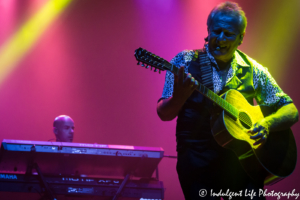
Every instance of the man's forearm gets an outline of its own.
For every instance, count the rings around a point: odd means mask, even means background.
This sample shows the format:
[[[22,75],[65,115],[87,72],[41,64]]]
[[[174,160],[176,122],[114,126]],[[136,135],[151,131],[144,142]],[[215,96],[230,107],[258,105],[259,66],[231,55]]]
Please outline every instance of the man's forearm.
[[[298,117],[299,117],[297,109],[293,103],[290,103],[280,108],[273,114],[265,118],[266,123],[270,124],[269,125],[269,130],[270,132],[275,131],[280,131],[289,128],[298,121]]]
[[[170,121],[174,119],[178,114],[185,102],[190,96],[197,87],[199,85],[198,83],[190,73],[187,74],[185,78],[183,77],[185,76],[184,67],[180,67],[178,71],[178,75],[174,75],[174,83],[173,96],[172,96],[167,99],[163,99],[158,102],[157,107],[157,112],[159,116],[162,121]]]
[[[177,99],[175,99],[172,97],[169,98],[160,100],[157,105],[157,111],[158,115],[162,121],[170,121],[174,119],[178,114],[185,102],[185,100]]]

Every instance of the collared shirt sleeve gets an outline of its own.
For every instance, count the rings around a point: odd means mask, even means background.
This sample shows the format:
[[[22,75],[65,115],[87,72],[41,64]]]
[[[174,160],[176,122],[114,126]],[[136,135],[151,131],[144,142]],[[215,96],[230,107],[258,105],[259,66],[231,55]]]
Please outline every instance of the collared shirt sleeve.
[[[254,61],[253,64],[254,64],[253,69],[253,83],[255,90],[255,98],[258,104],[261,105],[273,107],[276,110],[282,106],[286,104],[291,103],[293,102],[291,98],[286,94],[285,94],[279,86],[271,75],[266,68]]]
[[[184,50],[176,55],[170,62],[172,64],[176,66],[177,67],[184,66],[185,70],[185,73],[188,73],[188,67],[189,63],[192,59],[194,54],[194,52],[189,50]],[[164,86],[161,98],[158,100],[165,99],[166,99],[172,96],[173,95],[174,79],[174,75],[172,72],[168,71],[166,73]]]

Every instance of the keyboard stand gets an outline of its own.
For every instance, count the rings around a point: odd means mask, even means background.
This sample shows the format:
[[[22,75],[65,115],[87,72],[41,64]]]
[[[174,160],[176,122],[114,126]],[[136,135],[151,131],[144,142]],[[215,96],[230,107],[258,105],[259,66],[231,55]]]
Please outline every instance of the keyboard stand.
[[[27,163],[26,175],[30,176],[31,174],[32,176],[32,170],[35,169],[38,175],[38,177],[40,184],[41,188],[43,188],[45,189],[45,193],[43,197],[40,198],[43,199],[57,200],[54,195],[44,177],[38,165],[38,164],[33,162],[36,152],[36,150],[35,145],[33,145],[30,152],[31,154],[28,164]]]
[[[113,200],[117,200],[117,199],[122,191],[124,187],[129,179],[130,175],[130,173],[128,173],[125,177],[121,184],[116,193],[112,199]]]

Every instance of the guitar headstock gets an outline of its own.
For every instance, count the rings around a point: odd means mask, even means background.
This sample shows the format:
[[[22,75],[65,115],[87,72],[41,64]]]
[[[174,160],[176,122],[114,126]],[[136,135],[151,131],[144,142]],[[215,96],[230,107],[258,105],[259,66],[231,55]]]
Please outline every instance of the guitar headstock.
[[[140,48],[139,48],[135,50],[135,57],[138,62],[137,64],[148,69],[150,65],[152,71],[152,68],[155,68],[154,72],[160,71],[159,72],[166,70],[170,70],[170,66],[171,64],[167,61],[160,57],[147,51],[147,50]]]

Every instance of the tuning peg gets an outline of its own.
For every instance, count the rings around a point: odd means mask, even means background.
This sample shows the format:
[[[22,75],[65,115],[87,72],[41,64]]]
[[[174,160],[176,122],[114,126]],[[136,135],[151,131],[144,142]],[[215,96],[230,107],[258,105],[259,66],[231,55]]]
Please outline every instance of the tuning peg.
[[[143,68],[145,66],[143,62],[141,65]]]
[[[159,70],[159,74],[161,74],[161,70]]]
[[[140,65],[140,62],[138,62],[137,65]]]
[[[144,67],[147,69],[150,67],[148,66]]]
[[[158,70],[159,69],[155,68],[154,72],[157,72]]]
[[[152,70],[154,68],[151,66],[150,70]]]

